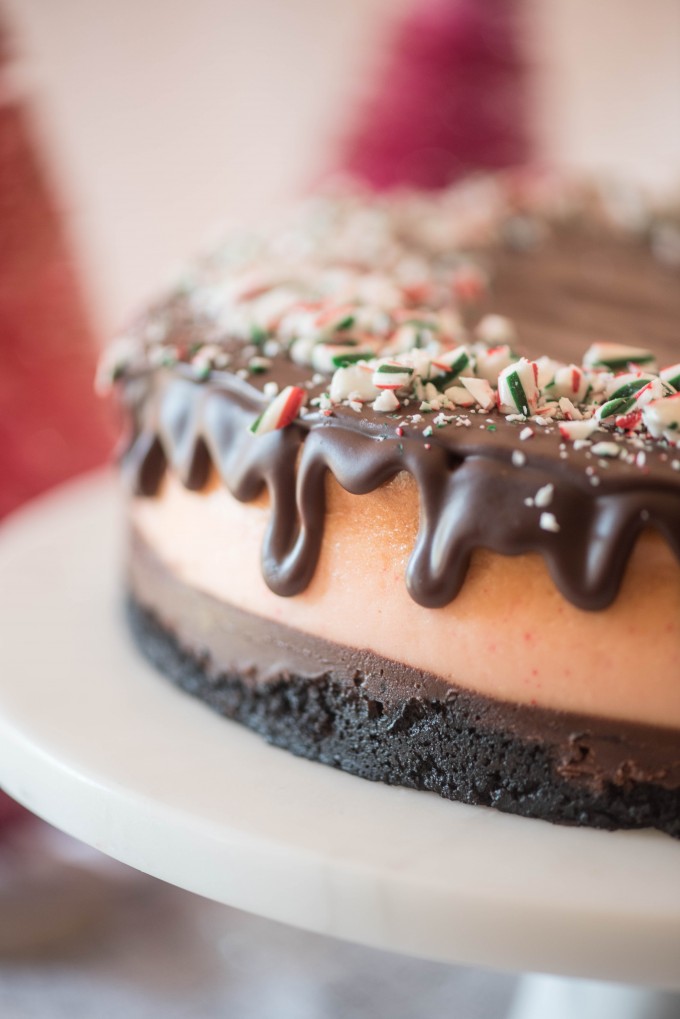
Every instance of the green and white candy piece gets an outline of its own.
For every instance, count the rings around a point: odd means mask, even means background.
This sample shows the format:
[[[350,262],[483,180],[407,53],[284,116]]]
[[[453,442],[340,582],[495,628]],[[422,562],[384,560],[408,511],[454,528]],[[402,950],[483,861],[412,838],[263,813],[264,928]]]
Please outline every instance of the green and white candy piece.
[[[332,377],[330,388],[330,398],[335,403],[339,403],[351,397],[363,402],[372,401],[378,396],[380,391],[373,384],[373,369],[367,365],[353,364],[336,370]]]
[[[280,392],[265,410],[250,426],[249,431],[255,435],[263,435],[287,426],[297,417],[306,396],[306,391],[300,387],[289,385]]]
[[[657,376],[653,376],[648,379],[642,380],[642,385],[634,389],[632,395],[614,395],[598,408],[596,415],[600,420],[624,416],[633,410],[639,410],[648,404],[672,394],[671,387]],[[620,393],[628,393],[631,386],[636,386],[638,380],[624,384],[616,391]]]
[[[665,368],[660,371],[659,375],[661,379],[669,384],[676,390],[680,390],[680,364],[675,364]]]
[[[474,371],[474,360],[472,352],[466,345],[460,345],[452,350],[444,351],[436,355],[431,362],[431,380],[438,389],[444,390],[457,380],[462,373],[469,373]]]
[[[373,350],[360,346],[357,340],[345,343],[317,343],[312,350],[312,367],[319,372],[330,374],[337,368],[341,368],[353,363],[372,359],[375,355]]]
[[[655,438],[664,438],[673,445],[677,445],[680,440],[680,392],[649,403],[641,409],[644,423],[651,435]]]
[[[654,380],[657,376],[649,373],[639,372],[626,372],[615,375],[607,384],[605,391],[608,400],[625,398],[634,396],[649,382]]]
[[[614,372],[624,371],[631,365],[638,365],[652,372],[656,371],[656,360],[654,354],[646,349],[616,343],[601,342],[590,345],[583,358],[584,367],[594,369],[604,369]]]
[[[502,371],[518,360],[509,345],[505,344],[483,350],[480,346],[475,346],[476,372],[477,376],[484,379],[492,385],[495,386]]]
[[[407,365],[402,364],[396,361],[389,361],[381,363],[374,371],[372,378],[373,385],[380,390],[390,390],[394,391],[409,386],[412,380],[414,373],[414,369]]]
[[[539,397],[538,378],[538,365],[522,357],[520,360],[506,368],[500,374],[498,380],[498,390],[500,409],[505,413],[518,413],[529,417],[536,409]]]

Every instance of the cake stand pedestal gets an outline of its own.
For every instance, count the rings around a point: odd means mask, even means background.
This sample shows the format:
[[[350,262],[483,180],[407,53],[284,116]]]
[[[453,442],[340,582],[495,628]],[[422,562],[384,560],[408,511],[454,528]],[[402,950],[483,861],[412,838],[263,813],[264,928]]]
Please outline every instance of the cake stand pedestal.
[[[0,539],[0,782],[12,796],[54,825],[123,862],[199,894],[274,919],[365,944],[447,962],[680,989],[680,843],[653,831],[611,833],[562,827],[445,801],[433,795],[371,783],[297,758],[266,743],[173,688],[140,657],[128,637],[123,616],[120,511],[114,481],[102,474],[71,485],[30,507],[4,527]],[[583,1000],[564,1011],[566,987],[577,993],[585,985],[535,982],[521,990],[517,1006],[523,1017],[604,1016],[620,1019],[660,1014],[639,1011],[640,995],[608,987],[619,998],[616,1011],[588,1012]],[[550,1009],[539,998],[552,993]]]

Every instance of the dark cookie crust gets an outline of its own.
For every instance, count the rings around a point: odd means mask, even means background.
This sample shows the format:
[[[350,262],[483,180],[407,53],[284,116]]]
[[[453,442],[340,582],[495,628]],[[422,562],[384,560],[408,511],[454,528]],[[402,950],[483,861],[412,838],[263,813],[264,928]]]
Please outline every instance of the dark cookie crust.
[[[367,693],[359,675],[350,688],[328,673],[314,680],[286,674],[254,686],[234,672],[209,673],[207,657],[188,653],[154,615],[129,598],[128,611],[132,634],[143,653],[173,682],[224,716],[244,724],[278,747],[370,780],[432,791],[446,798],[559,823],[612,829],[653,827],[680,838],[680,791],[641,781],[588,783],[560,775],[558,752],[550,744],[481,726],[475,701],[461,693],[443,700],[410,699],[391,709]]]

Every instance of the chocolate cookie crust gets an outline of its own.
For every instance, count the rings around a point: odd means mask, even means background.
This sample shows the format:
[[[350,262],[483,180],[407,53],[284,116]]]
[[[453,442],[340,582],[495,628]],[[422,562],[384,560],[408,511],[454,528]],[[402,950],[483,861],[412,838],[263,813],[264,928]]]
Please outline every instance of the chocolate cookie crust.
[[[132,533],[128,577],[130,629],[144,654],[173,682],[223,715],[247,725],[276,746],[372,780],[433,791],[451,799],[568,824],[615,828],[654,827],[680,838],[680,747],[677,733],[657,727],[503,702],[454,686],[439,677],[381,657],[372,652],[334,644],[232,607],[184,583],[170,572],[138,534]]]
[[[568,777],[558,763],[559,749],[547,743],[481,727],[475,697],[458,693],[446,700],[423,701],[413,698],[388,709],[364,690],[359,676],[351,689],[326,674],[313,680],[285,674],[254,686],[236,672],[209,673],[200,657],[181,648],[174,636],[130,596],[127,605],[133,636],[146,657],[183,690],[200,699],[223,716],[248,726],[274,745],[369,780],[435,792],[445,798],[563,824],[615,829],[653,827],[680,838],[680,790],[664,788],[630,777],[620,785],[608,780],[596,785],[578,780],[578,758],[586,758],[592,750],[587,733],[574,742],[574,776]]]

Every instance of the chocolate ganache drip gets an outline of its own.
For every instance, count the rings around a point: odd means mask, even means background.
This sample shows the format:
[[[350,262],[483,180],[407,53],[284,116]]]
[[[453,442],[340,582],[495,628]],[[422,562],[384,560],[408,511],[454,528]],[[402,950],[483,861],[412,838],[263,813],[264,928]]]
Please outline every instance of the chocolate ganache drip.
[[[423,212],[422,198],[414,203],[324,208],[321,229],[308,223],[292,247],[315,243],[300,262],[280,260],[280,239],[234,270],[232,251],[203,267],[196,281],[154,310],[137,327],[123,365],[113,364],[134,424],[125,462],[135,494],[153,497],[168,469],[190,490],[201,490],[214,470],[235,499],[249,503],[267,489],[271,511],[261,559],[265,582],[280,596],[295,596],[311,582],[323,542],[327,474],[355,496],[372,492],[403,471],[411,475],[418,491],[421,522],[405,578],[412,599],[426,607],[444,606],[460,592],[474,550],[484,548],[505,555],[540,553],[561,593],[579,608],[603,609],[615,599],[632,549],[643,530],[657,530],[680,559],[680,405],[680,289],[671,233],[676,236],[680,260],[680,226],[651,220],[632,234],[600,221],[587,203],[567,222],[556,223],[530,207],[516,208],[513,188],[492,195],[497,208],[476,260],[432,241],[432,226],[451,212],[453,234],[470,206],[446,195]],[[520,359],[514,348],[517,338],[564,361]],[[289,415],[289,394],[307,405]],[[496,263],[491,295],[485,287],[491,262]],[[584,362],[563,363],[589,346]],[[651,255],[662,237],[664,262]],[[522,244],[498,244],[505,233]]]
[[[585,451],[573,451],[563,460],[555,436],[536,433],[520,467],[513,463],[521,424],[497,419],[491,432],[484,427],[440,429],[425,444],[422,433],[369,412],[359,416],[340,407],[332,417],[313,412],[286,428],[256,437],[247,428],[267,403],[249,384],[230,375],[202,384],[166,371],[156,374],[141,406],[142,421],[126,457],[137,495],[154,496],[167,468],[191,491],[204,487],[212,466],[233,496],[244,503],[252,500],[266,487],[272,508],[262,555],[263,574],[270,589],[283,596],[296,595],[309,584],[317,563],[324,530],[326,471],[330,472],[344,489],[355,495],[368,494],[404,470],[414,477],[420,496],[420,528],[405,579],[413,600],[427,607],[443,606],[455,597],[463,583],[473,550],[484,547],[508,556],[535,551],[543,555],[556,585],[568,600],[585,609],[603,609],[615,599],[632,546],[643,529],[658,529],[680,559],[680,489],[661,451],[647,455],[646,474],[625,464],[612,463],[596,489],[590,482]],[[547,484],[555,486],[550,509],[561,526],[557,533],[540,528],[540,513],[525,505]]]

